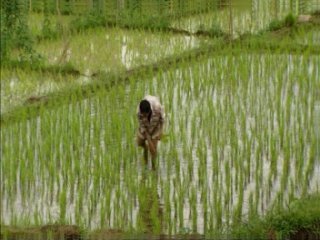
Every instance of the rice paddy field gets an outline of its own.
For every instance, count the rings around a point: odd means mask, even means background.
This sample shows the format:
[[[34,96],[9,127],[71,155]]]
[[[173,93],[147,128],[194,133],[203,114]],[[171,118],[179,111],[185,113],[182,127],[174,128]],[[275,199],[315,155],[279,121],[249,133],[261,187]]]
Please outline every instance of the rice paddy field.
[[[227,32],[235,37],[241,34],[249,32],[256,32],[265,28],[266,28],[271,21],[278,18],[280,19],[286,16],[292,10],[290,7],[289,1],[279,1],[280,10],[276,4],[270,4],[270,1],[265,1],[237,0],[230,3],[235,7],[229,7],[230,2],[226,2],[221,5],[221,9],[218,11],[205,13],[200,15],[178,19],[171,24],[175,27],[185,29],[194,32],[200,29],[203,30],[213,30],[216,28],[221,29],[225,32]]]
[[[36,51],[41,54],[49,66],[66,64],[73,67],[81,73],[80,76],[57,74],[49,74],[37,71],[30,72],[30,70],[18,69],[3,69],[1,72],[2,79],[1,84],[1,113],[5,112],[16,106],[20,105],[30,96],[41,96],[52,92],[70,87],[92,82],[91,76],[100,72],[117,74],[144,65],[156,62],[167,57],[180,54],[184,51],[191,50],[208,44],[208,39],[202,38],[196,38],[192,36],[185,36],[174,34],[155,33],[138,30],[126,30],[118,28],[104,29],[100,28],[80,33],[75,36],[55,41],[49,40],[43,41],[36,46]],[[209,43],[219,42],[217,39]]]
[[[162,31],[156,32],[143,29],[111,28],[95,28],[60,39],[42,40],[34,47],[49,65],[70,64],[81,73],[74,75],[51,73],[27,69],[1,67],[1,115],[14,114],[15,108],[20,107],[19,115],[13,122],[8,118],[1,121],[1,185],[1,225],[24,228],[54,224],[79,226],[83,231],[84,240],[90,232],[104,229],[121,232],[129,236],[140,236],[147,233],[156,236],[198,235],[208,239],[231,238],[230,231],[246,223],[292,205],[302,197],[320,193],[320,56],[313,51],[320,43],[318,26],[311,29],[299,31],[291,38],[281,38],[282,46],[288,43],[306,47],[301,51],[287,51],[283,49],[248,49],[242,46],[237,47],[223,46],[224,39]],[[137,148],[135,140],[138,124],[136,113],[138,103],[146,94],[157,95],[165,107],[166,114],[164,135],[159,145],[155,171],[144,163],[142,149]],[[25,100],[32,96],[42,96],[69,89],[71,93],[69,98],[55,98],[51,104],[41,103],[32,109]],[[210,19],[209,12],[182,18],[178,22],[172,21],[172,26],[193,31],[193,19]],[[158,63],[157,67],[121,78],[104,88],[109,73],[117,76],[146,65]],[[159,64],[169,59],[195,50],[207,48],[207,52],[203,54],[194,54],[168,65]],[[91,90],[95,93],[85,98],[79,93],[84,85],[89,85],[96,81],[101,83]],[[272,13],[264,12],[266,18],[260,18],[263,23],[255,22],[258,30],[264,29],[272,18]],[[223,22],[226,9],[222,8],[214,13],[219,22]],[[232,32],[245,32],[253,26],[239,24]],[[91,74],[104,71],[102,79],[97,80]],[[278,12],[286,16],[285,0],[282,11]],[[11,239],[7,232],[0,237]],[[219,46],[217,51],[212,50],[212,46]],[[251,9],[248,16],[257,13]],[[316,4],[305,7],[313,9]],[[248,6],[248,0],[241,5]],[[241,8],[232,11],[245,11]]]

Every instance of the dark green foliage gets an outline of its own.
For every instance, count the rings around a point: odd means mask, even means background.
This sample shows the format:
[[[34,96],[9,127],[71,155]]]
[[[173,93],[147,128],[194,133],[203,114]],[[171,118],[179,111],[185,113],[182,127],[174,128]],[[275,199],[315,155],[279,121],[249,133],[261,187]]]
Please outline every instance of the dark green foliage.
[[[263,222],[257,215],[256,217],[251,219],[248,223],[244,223],[241,225],[233,227],[232,234],[233,237],[229,239],[265,239],[268,234],[268,231]]]
[[[152,16],[145,14],[140,13],[136,9],[135,11],[125,12],[121,12],[118,18],[108,18],[104,15],[98,12],[91,12],[85,15],[80,16],[73,20],[70,24],[71,31],[77,32],[96,27],[117,26],[127,28],[158,29],[156,30],[168,28],[170,23],[169,18],[162,16],[158,15]]]
[[[118,25],[122,27],[133,28],[138,28],[138,27],[146,29],[161,29],[168,28],[170,23],[168,18],[164,16],[158,15],[153,16],[149,15],[143,13],[143,14],[138,11],[133,11],[129,12],[124,12],[122,13],[120,18],[121,20],[117,22],[117,26]]]
[[[60,13],[64,15],[69,15],[73,14],[73,10],[72,1],[70,0],[66,0],[62,2],[61,5],[60,9]]]
[[[57,18],[58,19],[54,24],[51,19],[50,21],[50,16],[55,18],[57,17],[56,12],[58,13],[58,17],[61,14],[69,14],[71,13],[70,6],[65,4],[62,6],[59,5],[59,9],[58,6],[53,12],[52,7],[52,2],[51,4],[49,0],[44,0],[43,3],[43,15],[44,17],[42,27],[42,31],[40,35],[41,36],[37,36],[38,40],[45,39],[56,39],[64,33],[64,29],[63,26],[59,20],[59,17]]]
[[[0,44],[1,42],[0,55],[1,59],[3,59],[7,57],[9,46],[10,41],[9,40],[9,35],[7,27],[6,28],[5,24],[1,24],[5,22],[5,16],[3,8],[1,6],[1,14],[0,12],[1,23],[0,28],[1,26],[1,39]]]
[[[280,29],[284,27],[293,27],[296,23],[296,17],[291,13],[290,13],[282,20],[274,20],[270,22],[268,29],[270,31],[275,31]]]
[[[11,50],[15,48],[20,50],[20,61],[34,61],[38,59],[38,56],[34,53],[33,48],[33,41],[27,25],[27,11],[25,1],[19,0],[3,0],[1,3],[1,55],[2,63],[9,59]]]
[[[290,13],[285,17],[284,21],[284,25],[287,27],[291,27],[295,25],[296,21],[296,17],[291,13]]]
[[[101,14],[98,14],[94,12],[91,12],[87,14],[79,17],[78,17],[72,21],[71,21],[70,25],[71,31],[77,32],[85,30],[91,28],[97,27],[106,26],[107,22],[106,17]]]
[[[58,34],[54,29],[52,26],[49,16],[51,12],[52,11],[48,2],[48,0],[44,0],[43,3],[43,7],[44,7],[43,11],[44,15],[44,20],[42,26],[42,35],[39,37],[45,39],[49,39],[56,38]]]
[[[283,26],[283,22],[279,20],[272,20],[269,25],[268,30],[271,31],[275,31],[281,29]]]
[[[311,236],[319,236],[320,218],[320,194],[309,196],[302,199],[291,202],[287,209],[273,210],[263,219],[257,216],[256,218],[250,219],[248,223],[244,223],[242,226],[236,227],[233,231],[233,236],[243,239],[262,238],[268,237],[271,239],[275,239],[274,237],[278,237],[277,239],[286,239],[291,236],[292,237],[297,236],[302,231],[311,237],[307,239],[312,239]]]
[[[5,0],[1,2],[1,58],[2,60],[6,59],[9,53],[9,49],[13,46],[11,41],[14,37],[12,31],[10,31],[10,26],[12,28],[11,29],[15,29],[17,24],[17,15],[14,13],[19,13],[18,4],[16,0],[14,1]]]
[[[298,231],[302,229],[307,229],[311,231],[316,231],[318,226],[320,223],[320,205],[319,203],[320,195],[314,195],[316,196],[311,196],[301,200],[296,200],[292,202],[286,210],[283,210],[276,214],[272,214],[269,218],[267,218],[271,228],[273,229],[282,236],[287,236]]]
[[[218,24],[213,24],[209,30],[210,31],[208,31],[211,37],[221,37],[225,36],[225,34],[221,28]]]

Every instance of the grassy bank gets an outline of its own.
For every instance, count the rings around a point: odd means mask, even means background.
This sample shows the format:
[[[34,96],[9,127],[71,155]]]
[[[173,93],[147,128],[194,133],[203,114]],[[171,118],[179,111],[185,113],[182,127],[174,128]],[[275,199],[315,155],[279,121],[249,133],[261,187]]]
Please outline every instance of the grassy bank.
[[[289,205],[284,208],[271,210],[266,216],[262,218],[257,216],[256,218],[251,221],[244,224],[240,227],[233,231],[233,235],[235,238],[246,239],[268,239],[272,240],[279,239],[290,239],[294,240],[303,239],[320,239],[320,197],[319,193],[314,195],[306,196],[292,201]]]

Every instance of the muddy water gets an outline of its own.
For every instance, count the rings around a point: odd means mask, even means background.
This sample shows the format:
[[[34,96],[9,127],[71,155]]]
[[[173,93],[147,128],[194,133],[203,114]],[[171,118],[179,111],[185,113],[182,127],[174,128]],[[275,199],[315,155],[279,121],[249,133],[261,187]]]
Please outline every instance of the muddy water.
[[[1,219],[4,224],[23,225],[62,222],[80,225],[90,229],[103,228],[121,229],[125,231],[161,233],[207,233],[211,230],[225,228],[242,219],[247,219],[256,214],[263,214],[273,205],[286,205],[295,197],[314,192],[320,187],[319,158],[312,149],[319,145],[317,120],[319,116],[316,87],[318,83],[319,57],[303,57],[279,55],[238,55],[216,57],[180,67],[175,70],[160,73],[150,80],[132,79],[128,86],[117,86],[109,92],[99,92],[95,98],[60,108],[54,111],[45,111],[37,118],[1,129]],[[143,164],[141,151],[135,145],[135,133],[137,126],[135,111],[137,102],[146,94],[157,94],[165,105],[167,114],[166,135],[159,147],[157,171]],[[305,76],[302,82],[298,76]]]

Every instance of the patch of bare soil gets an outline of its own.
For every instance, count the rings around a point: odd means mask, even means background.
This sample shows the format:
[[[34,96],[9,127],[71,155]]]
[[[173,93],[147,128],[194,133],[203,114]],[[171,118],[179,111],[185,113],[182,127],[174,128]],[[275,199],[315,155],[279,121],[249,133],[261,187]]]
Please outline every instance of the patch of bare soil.
[[[1,230],[0,239],[3,240],[69,240],[123,240],[127,239],[158,240],[200,240],[204,239],[204,235],[194,234],[165,235],[155,235],[146,233],[137,235],[137,234],[132,235],[119,230],[102,229],[87,233],[85,233],[78,227],[74,225],[64,225],[52,224],[38,227],[22,228],[17,228],[5,226],[1,226]]]
[[[297,19],[297,23],[300,24],[306,24],[311,23],[309,24],[319,25],[320,23],[320,14],[318,13],[316,13],[312,15],[299,15]]]
[[[88,235],[88,240],[105,240],[116,239],[121,240],[119,239],[124,239],[125,234],[120,230],[104,229],[100,230],[98,230],[93,232]]]
[[[76,226],[72,225],[62,225],[54,224],[52,225],[46,225],[41,227],[23,228],[18,228],[1,226],[1,232],[0,239],[7,240],[21,240],[19,239],[28,240],[41,239],[62,240],[60,239],[69,240],[82,240],[80,228]]]
[[[299,23],[303,23],[308,22],[311,20],[312,16],[310,15],[299,15],[297,19],[298,24]]]
[[[292,28],[290,27],[283,27],[277,30],[275,30],[271,32],[271,36],[275,38],[282,38],[290,35],[292,31]]]
[[[316,233],[316,232],[308,230],[303,228],[304,229],[300,229],[294,233],[290,235],[289,239],[292,240],[320,240],[320,232]],[[320,231],[320,229],[318,230]]]
[[[53,224],[51,225],[46,225],[41,227],[23,228],[18,228],[3,226],[1,226],[1,230],[0,239],[7,240],[32,240],[39,239],[44,240],[48,239],[53,240],[114,240],[135,239],[150,240],[148,239],[157,240],[200,240],[205,239],[203,235],[195,234],[162,235],[158,235],[146,234],[133,236],[124,232],[120,230],[116,230],[104,229],[91,232],[84,235],[80,228],[74,225],[65,225]],[[311,230],[304,228],[299,229],[295,232],[290,235],[287,239],[290,240],[320,240],[320,225],[318,223],[319,231]],[[275,240],[277,239],[275,231],[271,230],[267,233],[266,239],[271,240]]]

